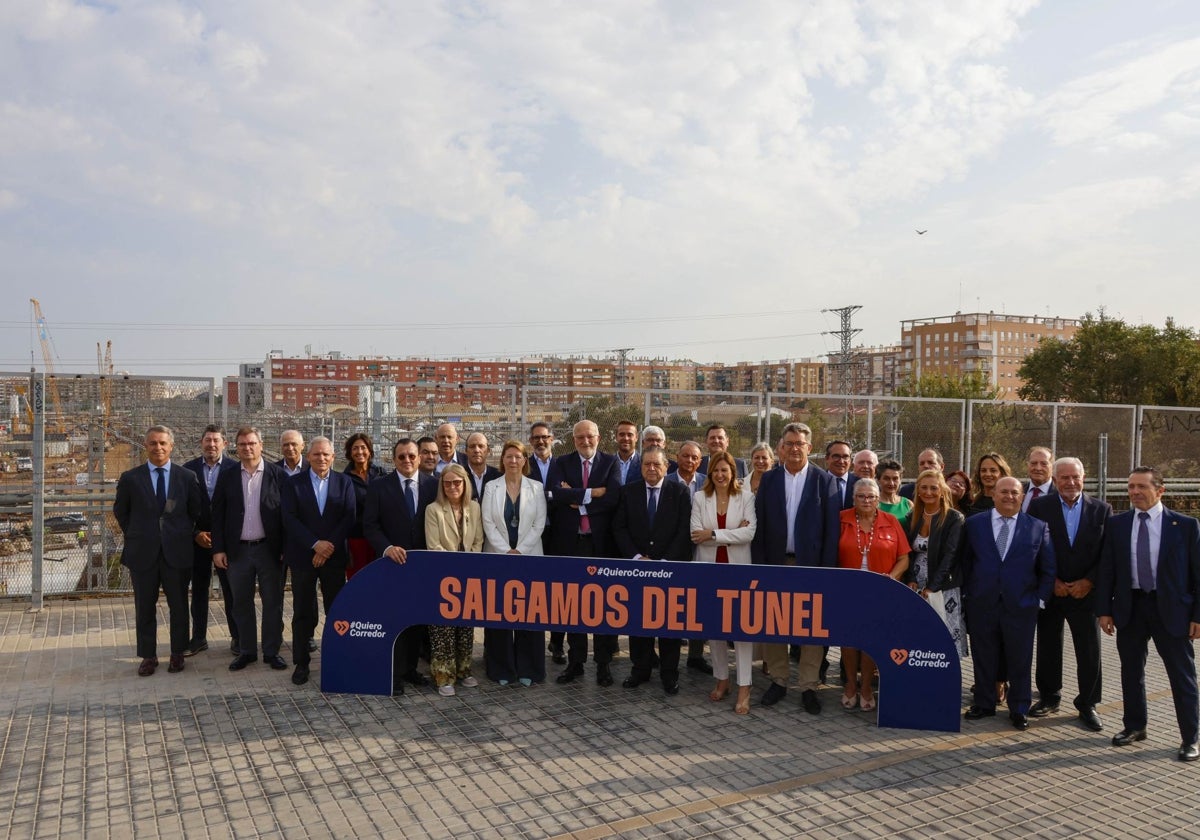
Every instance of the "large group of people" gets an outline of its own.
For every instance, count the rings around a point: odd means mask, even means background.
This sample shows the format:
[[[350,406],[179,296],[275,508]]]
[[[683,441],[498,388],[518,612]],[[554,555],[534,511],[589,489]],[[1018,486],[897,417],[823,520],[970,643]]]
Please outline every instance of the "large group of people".
[[[224,429],[205,428],[198,459],[172,468],[173,431],[153,426],[145,435],[147,463],[121,475],[113,512],[126,537],[122,557],[134,588],[138,673],[149,677],[157,668],[156,613],[159,590],[166,595],[170,619],[170,673],[184,670],[186,658],[207,650],[208,600],[214,568],[224,599],[235,672],[261,659],[277,671],[289,667],[282,657],[284,586],[291,574],[293,683],[307,683],[319,617],[318,590],[326,612],[346,581],[369,562],[404,562],[415,549],[653,560],[846,568],[890,576],[922,596],[944,621],[960,657],[971,659],[974,681],[967,721],[994,716],[1003,703],[1016,730],[1059,711],[1062,699],[1064,624],[1071,629],[1078,683],[1073,705],[1084,728],[1102,732],[1100,633],[1116,633],[1125,716],[1111,743],[1120,747],[1146,738],[1145,660],[1151,638],[1167,670],[1181,736],[1179,760],[1196,760],[1200,718],[1192,641],[1200,636],[1200,522],[1163,507],[1164,480],[1156,469],[1138,466],[1128,478],[1129,511],[1116,515],[1107,503],[1085,494],[1083,462],[1036,445],[1027,454],[1023,482],[997,451],[979,455],[970,472],[949,468],[933,447],[919,453],[916,480],[905,484],[901,463],[839,439],[826,442],[823,468],[811,461],[812,430],[803,423],[787,423],[776,445],[756,444],[744,460],[731,455],[727,430],[713,423],[702,443],[683,441],[669,458],[665,430],[622,420],[611,432],[615,452],[601,451],[601,429],[584,419],[572,427],[573,451],[556,456],[553,429],[545,422],[532,424],[528,441],[505,440],[495,468],[487,435],[474,431],[459,452],[457,428],[446,422],[429,438],[397,440],[391,448],[393,472],[379,467],[370,435],[356,431],[343,444],[347,468],[334,471],[334,442],[286,430],[279,440],[280,462],[267,461],[258,429],[240,428],[234,438],[236,458],[226,457]],[[750,712],[752,663],[758,649],[769,684],[757,704],[773,707],[796,685],[805,712],[819,714],[828,650],[818,645],[730,644],[723,640],[681,639],[632,636],[626,690],[658,678],[666,695],[678,693],[681,664],[713,675],[712,702],[734,695],[734,712]],[[482,675],[500,685],[531,686],[546,680],[546,658],[563,667],[554,680],[566,685],[584,677],[590,647],[597,685],[611,687],[618,637],[541,631],[486,629]],[[472,628],[432,626],[404,630],[393,651],[393,691],[433,683],[443,697],[475,685]],[[876,665],[864,651],[841,648],[842,708],[869,711],[876,707]]]

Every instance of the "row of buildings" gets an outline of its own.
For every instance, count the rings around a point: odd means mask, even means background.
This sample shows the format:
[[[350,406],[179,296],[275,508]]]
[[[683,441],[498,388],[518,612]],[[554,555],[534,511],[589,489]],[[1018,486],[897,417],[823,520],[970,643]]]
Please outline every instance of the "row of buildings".
[[[900,343],[888,346],[856,348],[848,359],[836,355],[829,358],[727,363],[701,363],[686,359],[635,358],[623,353],[608,358],[539,356],[505,360],[348,357],[336,351],[294,358],[273,350],[262,363],[242,364],[237,380],[227,382],[225,395],[230,404],[295,411],[361,403],[364,385],[323,384],[368,381],[387,385],[389,402],[398,410],[416,410],[429,400],[430,389],[445,389],[446,396],[438,402],[468,404],[493,401],[496,393],[514,388],[553,395],[554,400],[572,402],[582,394],[625,389],[669,392],[736,392],[816,395],[831,394],[888,395],[911,376],[982,374],[1003,399],[1016,399],[1021,382],[1016,371],[1044,337],[1069,341],[1081,323],[1073,319],[988,313],[958,313],[948,316],[902,321]]]

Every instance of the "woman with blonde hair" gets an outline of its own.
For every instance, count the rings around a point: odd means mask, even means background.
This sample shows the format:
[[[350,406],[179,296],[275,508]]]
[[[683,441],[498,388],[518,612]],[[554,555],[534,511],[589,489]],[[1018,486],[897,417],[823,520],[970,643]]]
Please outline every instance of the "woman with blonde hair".
[[[472,484],[464,468],[457,463],[445,467],[438,478],[437,499],[426,507],[425,528],[427,548],[432,551],[464,551],[479,552],[483,544],[483,530],[479,504],[472,499]],[[430,625],[431,658],[430,669],[441,696],[455,695],[455,682],[459,680],[464,687],[475,687],[479,683],[471,674],[471,659],[473,650],[474,628],[466,627]]]

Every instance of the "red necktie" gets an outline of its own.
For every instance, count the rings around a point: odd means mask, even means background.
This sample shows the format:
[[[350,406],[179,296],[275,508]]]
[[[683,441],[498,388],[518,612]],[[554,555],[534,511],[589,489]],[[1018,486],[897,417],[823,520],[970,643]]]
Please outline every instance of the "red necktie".
[[[590,476],[590,462],[585,458],[582,462],[583,487],[586,491]],[[585,513],[580,516],[580,534],[591,534],[589,516]]]

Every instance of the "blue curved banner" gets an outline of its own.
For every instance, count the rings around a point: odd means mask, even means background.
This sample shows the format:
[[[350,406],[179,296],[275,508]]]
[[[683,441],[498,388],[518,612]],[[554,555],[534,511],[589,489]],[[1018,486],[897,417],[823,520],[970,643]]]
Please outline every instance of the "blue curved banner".
[[[720,640],[844,646],[865,650],[877,662],[882,687],[877,708],[880,726],[959,732],[961,705],[961,669],[952,639],[942,620],[917,593],[886,576],[859,570],[424,551],[412,551],[403,565],[381,558],[356,574],[341,591],[327,617],[322,642],[321,687],[324,692],[389,695],[392,688],[392,646],[398,634],[409,626],[430,624]]]

